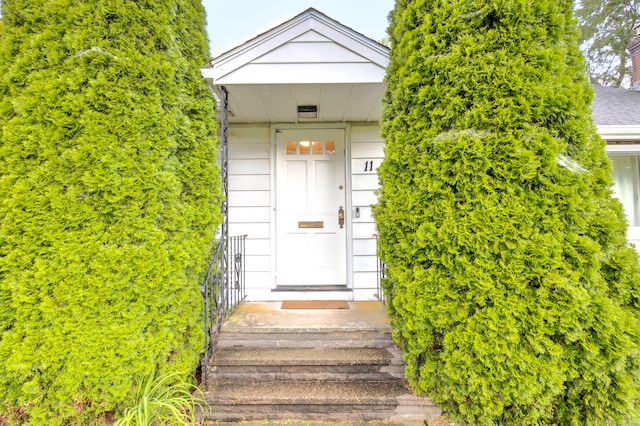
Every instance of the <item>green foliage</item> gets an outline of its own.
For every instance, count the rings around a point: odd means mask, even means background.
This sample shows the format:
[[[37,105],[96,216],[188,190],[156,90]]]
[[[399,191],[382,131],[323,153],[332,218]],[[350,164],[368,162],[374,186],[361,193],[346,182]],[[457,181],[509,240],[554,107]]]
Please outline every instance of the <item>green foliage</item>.
[[[162,375],[177,371],[193,374],[202,346],[200,281],[221,215],[219,211],[221,188],[215,163],[217,148],[214,101],[198,70],[209,59],[203,8],[198,0],[150,1],[98,0],[78,2],[63,0],[2,0],[3,35],[0,44],[0,400],[0,409],[22,423],[38,425],[97,424],[132,403],[137,383],[145,379],[150,364]]]
[[[640,3],[635,0],[578,0],[576,4],[576,14],[579,20],[579,25],[581,32],[580,40],[584,47],[585,55],[589,65],[589,73],[592,82],[605,86],[622,87],[630,87],[632,71],[630,55],[626,48],[627,45],[635,35],[634,28],[640,24]]]
[[[626,241],[626,223],[619,203],[611,194],[610,164],[590,117],[591,90],[585,72],[570,1],[544,0],[493,0],[479,1],[397,0],[390,22],[391,59],[386,78],[388,89],[382,129],[386,144],[385,159],[379,170],[381,189],[374,211],[379,233],[379,253],[387,267],[388,278],[384,282],[395,337],[405,351],[408,381],[418,392],[427,394],[445,409],[473,424],[623,424],[633,413],[638,396],[639,336],[638,296],[640,292],[637,255]]]
[[[195,413],[196,407],[202,409],[205,403],[203,394],[198,387],[181,379],[180,375],[175,373],[162,376],[150,375],[146,382],[141,383],[136,395],[137,404],[124,410],[123,416],[113,426],[142,426],[165,425],[192,425],[196,423]]]

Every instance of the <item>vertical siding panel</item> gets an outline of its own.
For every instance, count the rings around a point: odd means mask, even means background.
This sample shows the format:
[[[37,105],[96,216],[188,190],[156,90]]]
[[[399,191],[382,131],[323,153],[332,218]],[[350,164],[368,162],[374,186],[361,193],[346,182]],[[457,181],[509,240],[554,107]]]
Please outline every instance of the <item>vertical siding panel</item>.
[[[353,239],[353,283],[354,299],[359,300],[375,299],[376,295],[377,278],[376,269],[376,255],[375,224],[371,211],[371,205],[375,203],[377,199],[375,192],[378,188],[377,168],[380,164],[384,156],[384,144],[380,134],[380,129],[377,125],[353,125],[351,132],[351,193],[353,212],[358,208],[360,212],[360,218],[353,217],[352,231]]]

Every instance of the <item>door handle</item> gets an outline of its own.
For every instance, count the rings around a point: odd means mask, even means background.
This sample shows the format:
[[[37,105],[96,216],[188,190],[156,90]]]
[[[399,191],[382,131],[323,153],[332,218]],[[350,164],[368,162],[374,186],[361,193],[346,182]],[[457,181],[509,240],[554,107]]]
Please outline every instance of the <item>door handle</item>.
[[[342,229],[344,225],[344,221],[345,217],[344,210],[342,206],[340,206],[338,212],[338,223],[341,229]]]

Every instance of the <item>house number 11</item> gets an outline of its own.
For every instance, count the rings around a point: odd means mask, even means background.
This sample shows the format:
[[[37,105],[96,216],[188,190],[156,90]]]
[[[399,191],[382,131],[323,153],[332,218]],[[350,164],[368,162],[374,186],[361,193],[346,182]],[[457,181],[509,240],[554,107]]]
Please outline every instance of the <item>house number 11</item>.
[[[373,160],[368,160],[366,161],[365,162],[364,170],[365,172],[369,172],[373,171]]]

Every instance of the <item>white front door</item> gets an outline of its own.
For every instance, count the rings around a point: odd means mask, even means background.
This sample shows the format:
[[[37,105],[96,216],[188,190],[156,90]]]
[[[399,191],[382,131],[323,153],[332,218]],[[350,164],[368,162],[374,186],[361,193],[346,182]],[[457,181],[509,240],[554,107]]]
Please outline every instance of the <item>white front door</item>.
[[[276,208],[276,284],[281,286],[346,285],[346,231],[345,176],[345,129],[296,129],[296,130],[276,130],[277,169]]]

